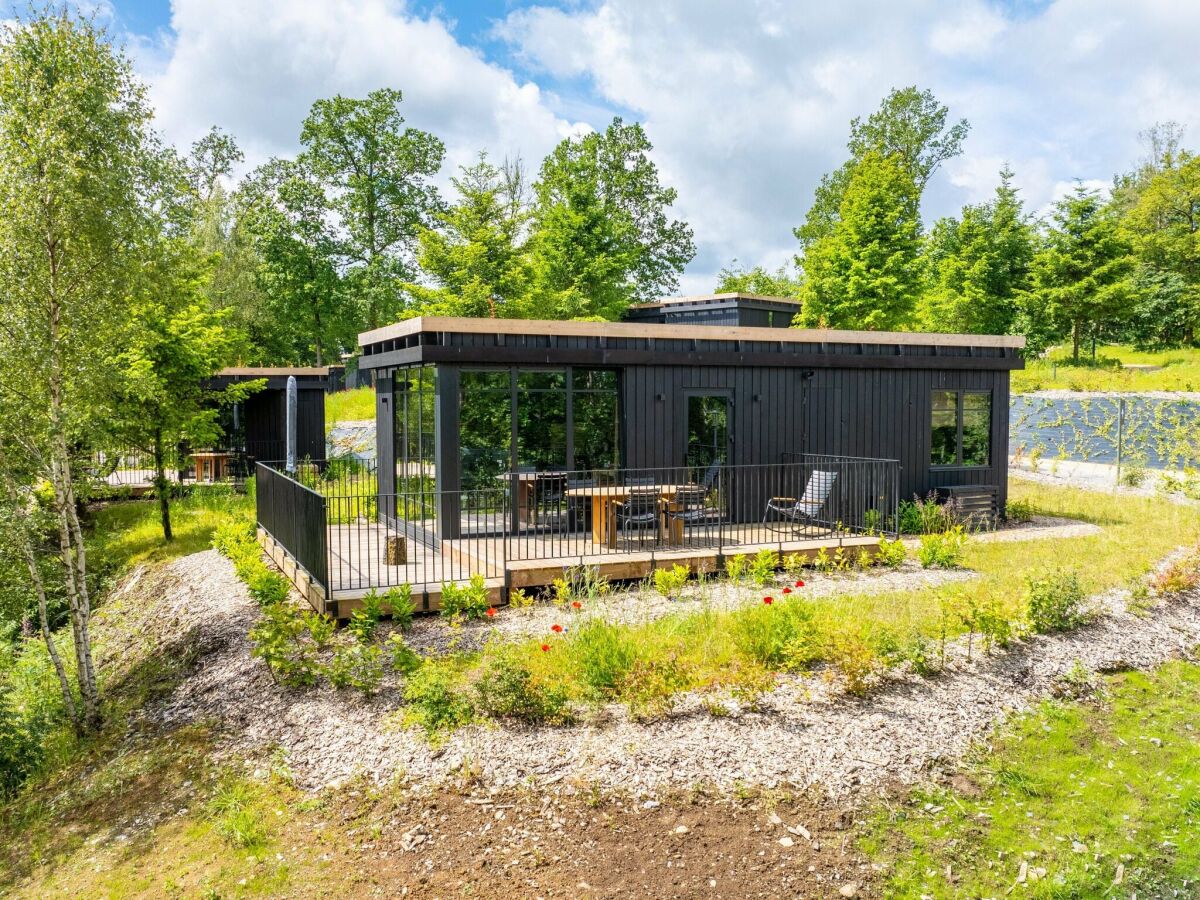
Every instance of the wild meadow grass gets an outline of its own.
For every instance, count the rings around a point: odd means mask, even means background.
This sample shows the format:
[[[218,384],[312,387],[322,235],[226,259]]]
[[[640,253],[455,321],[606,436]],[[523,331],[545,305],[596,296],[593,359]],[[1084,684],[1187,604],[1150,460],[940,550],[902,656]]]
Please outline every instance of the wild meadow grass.
[[[1162,351],[1139,351],[1128,345],[1106,345],[1098,348],[1096,363],[1091,361],[1090,348],[1082,349],[1080,365],[1070,362],[1070,347],[1054,348],[1047,359],[1027,360],[1026,369],[1012,372],[1012,391],[1016,394],[1042,390],[1111,391],[1200,391],[1200,349],[1184,348]],[[1154,371],[1123,369],[1122,364],[1162,367]]]
[[[374,389],[368,386],[327,394],[325,399],[326,407],[326,426],[348,421],[374,420],[376,413],[375,406],[376,402]]]
[[[253,488],[251,483],[248,493],[237,493],[228,485],[201,486],[193,489],[187,496],[171,501],[171,517],[174,539],[171,543],[164,540],[157,501],[147,499],[109,502],[95,508],[92,514],[90,534],[90,551],[108,570],[119,571],[131,565],[166,561],[209,549],[216,528],[233,518],[254,518]]]
[[[887,868],[882,894],[897,897],[1001,896],[1018,887],[1021,896],[1047,897],[1154,896],[1194,896],[1200,860],[1200,745],[1195,738],[1200,716],[1200,667],[1182,662],[1168,664],[1153,673],[1128,672],[1103,679],[1101,697],[1082,702],[1044,701],[1037,710],[1003,727],[990,752],[970,760],[966,768],[975,787],[918,790],[908,803],[878,812],[862,844],[864,850]]]
[[[638,623],[610,624],[592,615],[598,600],[585,600],[578,611],[565,604],[556,630],[516,644],[491,644],[465,666],[461,657],[453,662],[454,680],[463,691],[495,670],[491,659],[502,654],[505,665],[527,672],[526,686],[554,685],[568,702],[627,702],[634,711],[653,714],[681,691],[735,692],[750,700],[771,686],[775,673],[800,671],[825,662],[853,694],[868,689],[873,674],[908,659],[919,670],[937,667],[928,661],[944,643],[971,630],[985,635],[985,643],[1005,642],[1012,633],[1045,628],[1044,615],[1029,617],[1030,586],[1066,583],[1088,595],[1135,583],[1175,547],[1200,542],[1200,518],[1195,509],[1152,497],[1115,496],[1017,481],[1011,485],[1011,497],[1040,514],[1062,516],[1100,526],[1100,533],[1075,537],[988,542],[969,539],[961,549],[961,566],[978,574],[978,578],[925,589],[807,599],[802,588],[777,583],[763,588],[743,584],[747,604],[734,610],[705,606]],[[692,587],[702,595],[710,586]]]

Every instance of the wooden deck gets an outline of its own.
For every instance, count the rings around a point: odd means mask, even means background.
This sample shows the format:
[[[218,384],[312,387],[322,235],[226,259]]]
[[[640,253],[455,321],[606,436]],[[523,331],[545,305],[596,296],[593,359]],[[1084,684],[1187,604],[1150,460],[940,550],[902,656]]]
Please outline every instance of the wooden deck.
[[[269,553],[316,608],[337,618],[347,618],[367,592],[410,583],[419,611],[434,611],[440,607],[441,584],[448,582],[464,583],[474,574],[482,575],[496,603],[502,603],[506,578],[512,588],[533,588],[551,584],[569,566],[592,566],[610,580],[641,579],[657,568],[683,564],[696,573],[717,571],[723,558],[769,549],[782,555],[799,553],[812,558],[822,549],[844,548],[877,550],[878,537],[811,532],[798,537],[782,533],[767,541],[761,525],[725,526],[721,542],[703,535],[687,535],[680,545],[623,539],[612,548],[594,544],[589,533],[555,534],[530,533],[506,537],[468,537],[443,541],[437,549],[410,538],[406,541],[407,562],[390,566],[387,561],[388,539],[397,537],[397,531],[374,523],[330,526],[329,533],[331,590],[328,597],[291,561],[283,547],[263,535]]]

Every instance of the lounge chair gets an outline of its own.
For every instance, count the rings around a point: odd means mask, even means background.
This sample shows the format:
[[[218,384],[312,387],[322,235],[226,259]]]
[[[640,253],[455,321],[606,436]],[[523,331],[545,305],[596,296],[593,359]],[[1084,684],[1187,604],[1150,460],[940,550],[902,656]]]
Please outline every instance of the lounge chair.
[[[773,497],[768,501],[763,519],[764,525],[775,530],[786,530],[777,526],[785,525],[797,529],[803,524],[815,521],[827,502],[838,473],[824,470],[814,470],[810,475],[804,492],[800,499],[789,497]]]

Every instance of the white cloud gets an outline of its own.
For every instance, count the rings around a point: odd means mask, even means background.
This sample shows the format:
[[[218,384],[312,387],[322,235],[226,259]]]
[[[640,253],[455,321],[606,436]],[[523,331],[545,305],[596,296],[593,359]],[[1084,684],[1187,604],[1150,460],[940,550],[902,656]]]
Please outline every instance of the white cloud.
[[[565,135],[580,127],[553,113],[538,84],[517,81],[512,74],[458,43],[441,18],[414,16],[402,3],[389,0],[255,0],[174,0],[172,20],[173,36],[164,47],[136,46],[134,52],[152,83],[151,98],[157,109],[159,126],[171,141],[184,148],[214,124],[233,133],[242,144],[250,164],[297,150],[300,125],[314,100],[339,93],[356,97],[383,86],[400,88],[404,94],[403,111],[409,125],[433,132],[448,144],[447,173],[485,147],[497,158],[522,152],[528,160],[537,160]]]
[[[702,290],[729,259],[777,267],[796,251],[791,229],[802,220],[819,177],[842,162],[850,117],[869,114],[891,88],[911,84],[927,87],[973,126],[962,157],[945,166],[930,185],[925,204],[927,221],[992,195],[1001,161],[1009,161],[1028,208],[1040,211],[1077,178],[1104,183],[1140,156],[1136,133],[1161,119],[1186,124],[1193,148],[1200,139],[1200,70],[1194,44],[1200,29],[1200,4],[1163,0],[1057,0],[1020,15],[987,0],[952,5],[929,0],[860,0],[801,4],[779,0],[604,0],[516,10],[495,27],[524,77],[458,42],[442,18],[415,14],[397,0],[173,0],[173,33],[163,44],[136,42],[133,51],[149,80],[165,134],[183,147],[214,123],[238,135],[252,161],[296,150],[300,123],[314,99],[340,93],[357,96],[382,85],[403,88],[409,124],[437,133],[449,146],[447,173],[485,146],[495,157],[519,152],[533,168],[562,135],[604,125],[615,110],[627,110],[646,125],[664,179],[680,190],[676,213],[695,227],[699,253],[682,286]],[[561,98],[543,86],[570,85]]]

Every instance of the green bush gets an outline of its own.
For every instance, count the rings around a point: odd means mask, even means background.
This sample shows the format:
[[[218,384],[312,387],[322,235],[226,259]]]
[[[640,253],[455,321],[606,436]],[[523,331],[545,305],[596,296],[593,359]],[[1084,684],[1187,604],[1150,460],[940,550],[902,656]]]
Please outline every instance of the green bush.
[[[408,675],[420,668],[423,663],[422,657],[408,646],[401,634],[394,633],[389,636],[387,643],[391,656],[392,667],[395,671]]]
[[[917,552],[918,559],[924,568],[958,568],[961,564],[964,548],[967,538],[962,526],[955,526],[941,533],[926,534],[922,537]]]
[[[326,675],[331,685],[339,689],[354,688],[368,695],[375,693],[382,679],[383,672],[381,647],[354,642],[354,644],[336,646],[332,658],[326,669]]]
[[[252,645],[252,656],[262,659],[268,666],[274,680],[289,687],[306,687],[314,685],[320,672],[315,643],[310,640],[309,625],[304,615],[288,603],[276,603],[265,607],[262,615],[250,630],[249,635]]]
[[[285,577],[278,573],[270,570],[260,563],[262,567],[260,571],[254,572],[247,581],[248,590],[251,596],[263,608],[283,603],[288,598],[290,591],[290,584]]]
[[[725,563],[725,572],[730,581],[735,582],[741,582],[747,572],[749,564],[748,558],[744,555],[736,555],[728,558]]]
[[[898,506],[899,532],[909,534],[926,534],[944,531],[953,525],[952,511],[938,501],[935,493],[931,492],[926,498],[915,497],[911,500],[901,500]]]
[[[1069,630],[1087,622],[1090,616],[1084,605],[1085,593],[1076,571],[1059,569],[1028,577],[1027,597],[1029,621],[1034,631],[1041,633]]]
[[[577,667],[579,677],[582,683],[599,696],[608,697],[615,695],[635,663],[637,656],[636,647],[625,629],[598,619],[588,618],[570,633],[569,656]]]
[[[658,592],[669,599],[674,599],[688,582],[690,575],[688,566],[681,564],[675,564],[670,569],[664,568],[655,569],[653,575],[655,587]]]
[[[450,582],[442,584],[441,607],[441,614],[445,617],[481,618],[491,605],[488,588],[482,575],[476,573],[465,586]]]
[[[774,580],[779,561],[778,554],[773,550],[765,548],[758,551],[750,562],[749,567],[749,575],[754,584],[761,586],[766,586]]]
[[[1029,522],[1035,513],[1035,508],[1033,502],[1027,499],[1012,499],[1007,501],[1005,509],[1005,517],[1008,521],[1016,523],[1022,523]]]
[[[474,715],[474,707],[469,697],[459,689],[457,675],[447,664],[427,662],[406,681],[403,694],[408,707],[405,718],[408,724],[420,725],[431,738],[470,723]]]
[[[402,631],[408,630],[411,626],[416,608],[416,604],[412,601],[412,589],[410,584],[405,583],[387,590],[383,598],[389,609],[393,625]]]
[[[821,657],[822,651],[820,636],[815,624],[811,607],[805,600],[791,599],[785,601],[759,605],[737,612],[732,619],[732,635],[736,646],[743,655],[771,670],[791,670],[804,668]]]
[[[891,540],[880,536],[878,550],[875,557],[876,562],[892,569],[899,569],[907,559],[907,551],[903,543],[900,539]]]
[[[351,613],[348,629],[360,644],[370,644],[382,615],[383,599],[373,587],[362,598],[362,606]]]
[[[564,686],[534,675],[528,667],[520,661],[515,650],[510,648],[492,658],[476,686],[477,702],[479,710],[494,718],[510,718],[532,723],[562,724],[571,721],[568,705],[569,695]]]

